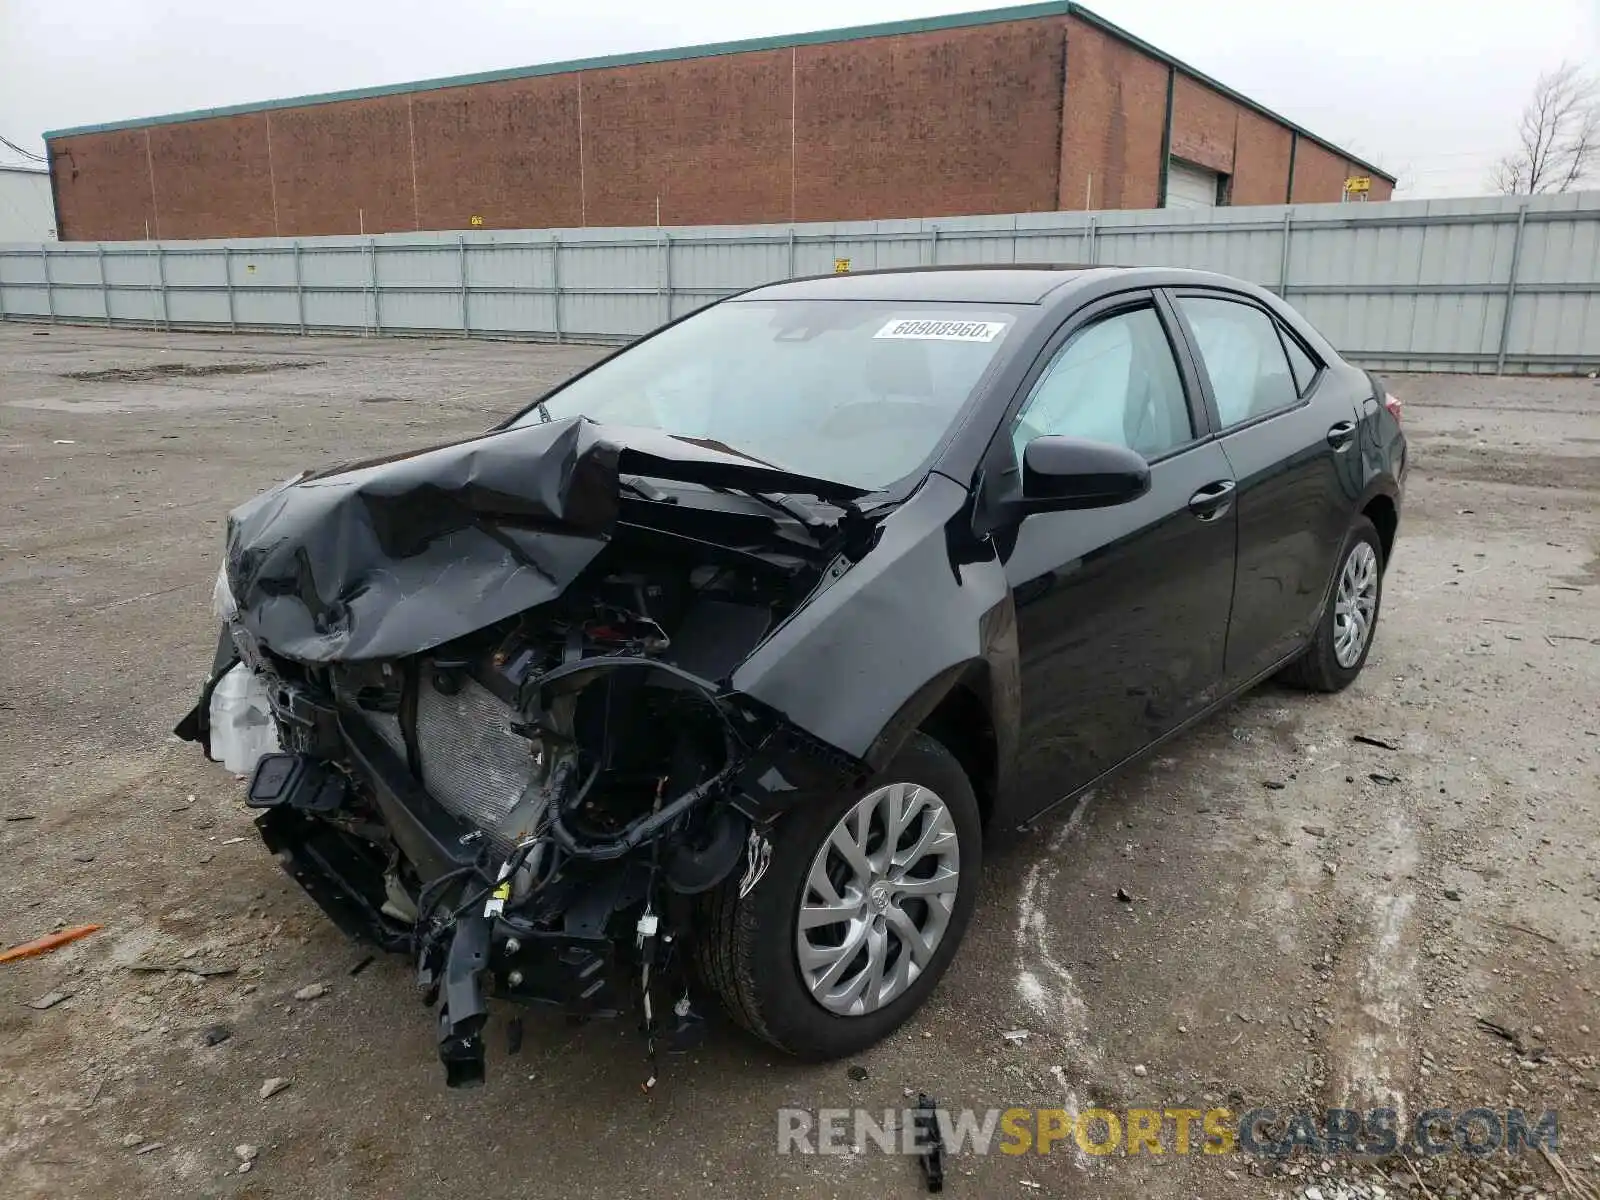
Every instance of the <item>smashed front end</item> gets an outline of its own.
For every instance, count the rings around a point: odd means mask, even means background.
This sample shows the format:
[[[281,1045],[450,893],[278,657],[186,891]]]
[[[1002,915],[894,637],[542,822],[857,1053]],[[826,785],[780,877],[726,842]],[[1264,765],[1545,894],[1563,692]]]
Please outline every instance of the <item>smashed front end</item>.
[[[690,1039],[700,1016],[690,969],[700,896],[718,887],[753,887],[765,866],[770,822],[797,799],[849,785],[866,767],[728,681],[769,634],[842,571],[861,529],[846,492],[797,499],[794,479],[715,451],[629,430],[627,439],[581,419],[510,429],[442,448],[289,482],[234,511],[216,603],[224,628],[201,702],[177,730],[238,771],[250,770],[249,798],[263,839],[319,905],[348,933],[413,957],[427,1002],[438,1005],[439,1049],[452,1087],[482,1082],[487,996],[551,1005],[580,1016],[636,1012],[652,1042]]]

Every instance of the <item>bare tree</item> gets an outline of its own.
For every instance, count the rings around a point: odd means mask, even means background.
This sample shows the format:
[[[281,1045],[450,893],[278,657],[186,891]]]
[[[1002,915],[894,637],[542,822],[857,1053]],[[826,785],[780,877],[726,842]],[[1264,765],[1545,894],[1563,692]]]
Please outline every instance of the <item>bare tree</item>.
[[[1560,67],[1539,77],[1533,96],[1521,114],[1518,129],[1518,149],[1499,160],[1491,171],[1491,186],[1504,194],[1532,194],[1568,192],[1579,186],[1600,167],[1600,83],[1572,63],[1563,63]]]

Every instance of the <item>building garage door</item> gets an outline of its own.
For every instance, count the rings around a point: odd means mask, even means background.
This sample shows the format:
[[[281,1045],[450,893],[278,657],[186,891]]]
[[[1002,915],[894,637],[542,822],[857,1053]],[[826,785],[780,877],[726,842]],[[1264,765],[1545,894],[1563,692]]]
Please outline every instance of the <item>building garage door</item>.
[[[1215,172],[1177,160],[1169,160],[1165,208],[1208,208],[1216,206],[1220,176]]]

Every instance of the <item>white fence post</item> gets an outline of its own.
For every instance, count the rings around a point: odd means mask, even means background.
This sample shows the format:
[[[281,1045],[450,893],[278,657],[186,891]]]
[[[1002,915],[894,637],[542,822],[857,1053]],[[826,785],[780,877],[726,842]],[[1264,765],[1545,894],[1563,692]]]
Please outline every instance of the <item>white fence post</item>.
[[[458,272],[460,311],[460,321],[463,337],[470,337],[469,284],[466,239],[462,233],[458,238]]]
[[[1506,359],[1518,279],[1521,249],[1529,205],[1525,202],[1519,206],[1515,230],[1511,259],[1504,297],[1504,309],[1497,350],[1495,374],[1502,376]]]
[[[561,255],[561,246],[559,235],[552,233],[550,241],[551,252],[552,306],[555,341],[559,345],[563,340],[563,330],[561,317],[562,305],[562,296],[560,271]]]
[[[663,323],[671,322],[673,313],[672,248],[672,235],[663,231],[661,275],[664,301]]]
[[[56,323],[56,317],[50,268],[48,249],[46,245],[40,244],[40,255],[47,310],[52,325]]]
[[[382,334],[382,327],[378,283],[377,250],[375,238],[368,240],[369,282],[369,287],[372,300],[372,327],[375,334]]]
[[[153,245],[157,280],[152,287],[159,303],[159,317],[161,328],[170,333],[170,318],[164,262],[164,247],[158,242]],[[152,317],[152,326],[156,318]]]
[[[96,251],[100,292],[102,301],[105,326],[110,327],[112,323],[111,300],[111,293],[108,283],[106,269],[104,242],[96,242]]]
[[[228,319],[230,331],[237,331],[237,326],[234,291],[231,272],[231,247],[225,245],[223,249],[223,261]]]
[[[1293,209],[1286,206],[1283,219],[1280,260],[1277,293],[1281,299],[1287,299],[1288,277],[1291,261],[1291,244],[1293,221]]]

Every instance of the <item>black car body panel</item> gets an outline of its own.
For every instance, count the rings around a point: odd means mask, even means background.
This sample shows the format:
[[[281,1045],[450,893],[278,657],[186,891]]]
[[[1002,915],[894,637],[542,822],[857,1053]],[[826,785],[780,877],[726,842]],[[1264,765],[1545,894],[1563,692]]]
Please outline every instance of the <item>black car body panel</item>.
[[[650,431],[610,431],[581,418],[502,430],[414,453],[366,462],[287,482],[234,510],[229,520],[226,566],[242,629],[265,649],[305,663],[353,662],[411,655],[554,599],[592,562],[613,534],[620,514],[622,479],[629,471],[669,479],[779,491],[797,486],[848,499],[861,490],[798,477]]]
[[[265,839],[341,926],[416,955],[422,985],[444,999],[439,1045],[453,1083],[481,1078],[481,982],[504,996],[591,1012],[618,1007],[616,981],[642,972],[644,988],[684,989],[680,944],[696,936],[690,897],[731,880],[755,887],[788,811],[864,781],[922,729],[956,753],[992,822],[1019,823],[1117,769],[1296,655],[1312,635],[1347,530],[1365,512],[1392,547],[1402,492],[1406,443],[1378,380],[1345,364],[1320,335],[1273,295],[1219,275],[1163,269],[1002,269],[875,273],[777,284],[735,298],[1012,304],[1022,308],[998,353],[917,472],[876,491],[754,462],[735,447],[577,418],[533,423],[541,402],[481,437],[294,479],[237,508],[228,521],[222,634],[200,703],[178,732],[206,744],[211,690],[241,663],[262,687],[285,752],[274,778],[322,780],[318,787],[251,785]],[[1027,498],[1012,426],[1040,381],[1083,332],[1124,314],[1140,314],[1174,405],[1168,439],[1136,466],[1139,493],[1104,508],[1041,507]],[[1310,363],[1284,406],[1229,425],[1184,298],[1207,297],[1241,305]]]
[[[884,762],[919,722],[894,719],[935,680],[968,676],[968,667],[980,669],[988,694],[1015,695],[1005,681],[1016,674],[1014,645],[990,637],[992,627],[1009,623],[998,611],[1009,605],[1005,577],[994,546],[973,537],[968,489],[934,472],[912,498],[883,519],[869,554],[817,593],[742,664],[732,677],[733,689],[766,702],[812,734],[858,758]],[[885,729],[901,729],[901,739],[883,737]]]

